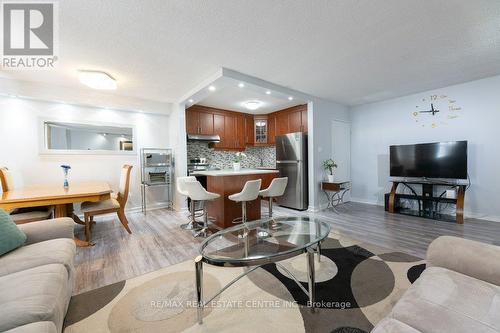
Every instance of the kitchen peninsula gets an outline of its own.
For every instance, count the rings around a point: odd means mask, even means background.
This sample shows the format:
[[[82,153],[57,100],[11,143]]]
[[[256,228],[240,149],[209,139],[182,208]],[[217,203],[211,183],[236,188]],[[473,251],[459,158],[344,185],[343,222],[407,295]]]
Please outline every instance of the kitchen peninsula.
[[[260,179],[262,180],[261,189],[267,188],[271,182],[273,178],[278,177],[278,170],[242,169],[237,171],[231,170],[195,171],[192,175],[198,177],[207,176],[207,191],[220,194],[220,198],[209,202],[207,207],[209,216],[215,218],[215,224],[221,228],[226,228],[234,225],[232,222],[235,218],[241,217],[241,204],[227,199],[229,195],[240,192],[245,185],[246,181]],[[249,220],[256,220],[261,218],[261,208],[260,197],[258,199],[247,204],[247,216]]]

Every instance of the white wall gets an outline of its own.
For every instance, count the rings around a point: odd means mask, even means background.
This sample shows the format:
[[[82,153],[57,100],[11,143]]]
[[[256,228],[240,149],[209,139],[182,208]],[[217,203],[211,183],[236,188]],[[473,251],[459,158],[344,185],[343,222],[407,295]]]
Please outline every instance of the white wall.
[[[162,148],[170,146],[169,128],[170,124],[169,116],[164,115],[110,110],[88,107],[82,107],[58,103],[52,103],[16,98],[0,97],[0,166],[6,166],[14,172],[15,180],[27,185],[46,183],[63,183],[61,164],[68,164],[72,166],[70,174],[70,181],[86,181],[97,180],[108,181],[114,190],[118,189],[119,178],[122,165],[126,163],[134,166],[132,176],[131,190],[127,209],[140,208],[140,168],[139,155],[78,155],[39,155],[39,140],[40,118],[49,118],[53,120],[68,122],[89,122],[101,124],[113,124],[122,125],[126,127],[135,126],[135,133],[134,144],[137,149],[141,147]],[[158,187],[148,191],[149,207],[164,205],[165,196],[163,188]],[[166,109],[170,106],[165,104]]]
[[[350,118],[348,107],[337,103],[326,101],[321,99],[315,98],[312,103],[308,103],[308,120],[309,136],[308,134],[309,144],[309,210],[316,211],[327,205],[326,197],[321,193],[320,186],[320,182],[326,178],[324,170],[322,166],[323,161],[332,157],[333,150],[332,143],[332,121],[337,120],[349,122]]]
[[[187,175],[187,143],[185,119],[185,110],[186,108],[184,104],[174,104],[170,116],[169,133],[171,146],[174,150],[175,160],[175,178]],[[187,209],[186,198],[178,194],[174,187],[174,208],[177,210]]]
[[[386,101],[351,108],[352,133],[351,152],[351,174],[353,183],[352,200],[372,203],[383,204],[383,194],[389,190],[389,145],[394,144],[404,144],[456,140],[469,140],[469,163],[468,167],[472,185],[466,196],[466,215],[500,220],[500,207],[498,201],[500,190],[500,178],[498,170],[500,170],[499,128],[500,120],[500,76],[493,77],[453,86]],[[445,120],[446,124],[439,124],[435,129],[430,126],[422,127],[422,121],[416,122],[412,114],[416,109],[416,105],[422,105],[422,99],[434,95],[445,95],[456,101],[456,105],[462,108],[458,118]]]

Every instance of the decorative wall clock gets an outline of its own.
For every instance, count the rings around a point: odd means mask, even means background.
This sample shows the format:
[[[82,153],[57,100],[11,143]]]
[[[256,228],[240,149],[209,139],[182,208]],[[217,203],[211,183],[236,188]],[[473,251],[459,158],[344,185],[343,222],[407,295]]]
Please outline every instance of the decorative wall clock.
[[[439,126],[447,125],[451,121],[457,118],[461,115],[462,109],[456,102],[456,100],[446,95],[430,95],[430,96],[422,98],[418,105],[416,105],[415,109],[412,113],[413,119],[419,126],[429,128],[435,128]]]

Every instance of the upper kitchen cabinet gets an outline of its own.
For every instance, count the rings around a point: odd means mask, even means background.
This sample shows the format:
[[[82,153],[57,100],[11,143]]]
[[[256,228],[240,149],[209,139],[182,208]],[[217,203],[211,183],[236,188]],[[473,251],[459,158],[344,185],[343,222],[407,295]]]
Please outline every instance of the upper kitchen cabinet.
[[[254,117],[254,135],[255,139],[254,141],[256,145],[267,145],[268,143],[268,121],[267,116],[260,115]]]
[[[207,108],[200,106],[195,105],[186,110],[186,128],[187,134],[214,134],[214,114]]]
[[[245,114],[245,143],[248,145],[253,145],[255,141],[254,128],[254,116],[252,115],[247,114],[246,116]]]
[[[268,115],[268,143],[272,145],[275,144],[276,128],[276,115],[273,113]]]
[[[278,111],[275,113],[276,117],[276,123],[275,127],[276,131],[276,136],[285,134],[289,133],[300,132],[308,132],[307,119],[307,105],[299,105],[290,108]]]

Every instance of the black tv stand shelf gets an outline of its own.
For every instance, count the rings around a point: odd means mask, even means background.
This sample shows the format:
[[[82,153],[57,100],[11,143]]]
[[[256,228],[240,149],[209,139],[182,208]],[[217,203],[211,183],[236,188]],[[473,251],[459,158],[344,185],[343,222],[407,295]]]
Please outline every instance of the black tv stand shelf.
[[[455,222],[462,225],[464,221],[463,212],[465,193],[467,186],[453,183],[433,182],[429,180],[423,180],[421,181],[393,181],[391,192],[386,194],[386,210],[391,213],[395,213],[439,220]],[[439,196],[434,196],[434,186],[449,186],[457,189],[457,197],[452,199]],[[452,204],[456,205],[456,214],[454,215],[440,213],[438,207],[440,203]],[[399,203],[401,199],[412,200],[418,201],[418,210],[405,208],[401,207]],[[413,194],[396,193],[399,185],[403,185],[409,189]],[[417,193],[410,185],[422,185],[422,195]]]

